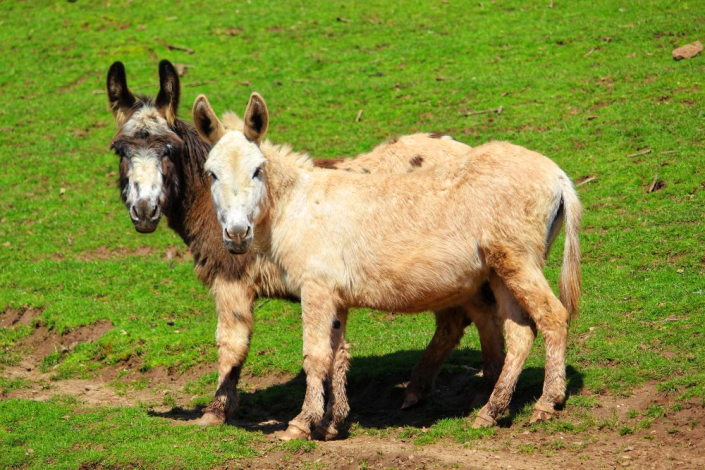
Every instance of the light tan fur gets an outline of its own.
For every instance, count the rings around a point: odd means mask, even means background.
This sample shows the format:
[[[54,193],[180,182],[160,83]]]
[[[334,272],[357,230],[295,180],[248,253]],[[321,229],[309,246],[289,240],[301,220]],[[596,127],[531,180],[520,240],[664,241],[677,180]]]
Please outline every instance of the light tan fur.
[[[462,338],[465,326],[472,322],[477,322],[481,338],[484,379],[487,388],[491,388],[495,383],[504,360],[504,339],[502,333],[502,323],[496,313],[496,304],[484,294],[474,299],[472,308],[456,312],[461,318],[455,319],[448,315],[437,313],[437,328],[429,347],[416,366],[410,383],[407,389],[403,408],[411,407],[425,398],[433,389],[436,376],[443,362]],[[382,172],[394,172],[405,173],[432,166],[450,159],[459,158],[471,148],[447,136],[423,133],[395,138],[378,146],[372,151],[354,158],[331,160],[317,163],[327,168],[338,168],[357,173]],[[222,372],[230,370],[239,372],[243,361],[238,354],[230,354],[237,347],[226,344],[225,340],[219,340],[219,360],[221,372],[216,398],[207,408],[203,419],[208,422],[219,422],[234,411],[237,402],[234,392],[224,392],[235,388],[237,374]],[[243,264],[246,268],[242,281],[256,291],[257,296],[281,296],[284,291],[293,296],[298,296],[300,292],[289,289],[282,278],[279,268],[261,256],[253,256],[250,262]],[[344,337],[346,317],[342,317],[342,334],[336,344],[339,350],[329,380],[331,397],[340,397],[337,401],[329,400],[329,415],[334,416],[346,416],[348,410],[344,387],[349,360],[349,346]],[[234,113],[225,113],[222,124],[213,116],[203,115],[210,109],[206,99],[198,99],[194,105],[194,118],[197,123],[208,117],[207,132],[200,131],[206,141],[218,141],[225,133],[225,128],[243,130],[246,124]],[[240,288],[236,282],[219,282],[212,287],[216,298],[229,296],[230,290]],[[251,309],[251,301],[245,302],[245,297],[236,293],[236,298],[241,299],[237,309],[243,311]],[[232,312],[219,306],[218,311],[219,318],[231,318]],[[336,422],[332,420],[328,435],[333,432]],[[219,324],[230,325],[230,321],[219,320]],[[289,152],[288,147],[283,146],[282,151]]]
[[[254,130],[225,132],[212,150],[204,168],[218,178],[211,189],[218,217],[226,232],[232,222],[244,224],[240,230],[250,238],[225,243],[232,252],[244,252],[253,243],[282,269],[287,285],[300,291],[303,311],[304,369],[307,375],[307,389],[302,411],[290,424],[291,435],[299,435],[317,423],[325,426],[322,381],[335,362],[331,325],[340,309],[363,307],[400,312],[449,309],[468,305],[486,280],[490,280],[502,313],[508,321],[508,359],[487,405],[481,411],[475,425],[491,424],[506,406],[533,338],[522,340],[521,326],[535,324],[546,340],[546,374],[543,394],[535,406],[534,419],[547,418],[565,395],[565,352],[569,314],[548,286],[542,271],[548,244],[554,237],[555,222],[563,206],[571,223],[567,228],[575,232],[566,238],[567,262],[576,262],[574,244],[577,240],[578,201],[568,177],[548,157],[505,142],[493,142],[468,151],[465,158],[452,160],[431,169],[407,174],[363,174],[315,169],[307,156],[261,141],[266,124]],[[267,111],[261,96],[253,94],[245,115]],[[563,266],[568,285],[580,285],[571,278],[580,268]],[[252,122],[269,122],[266,117],[256,115]],[[571,299],[577,303],[577,291],[571,287]]]

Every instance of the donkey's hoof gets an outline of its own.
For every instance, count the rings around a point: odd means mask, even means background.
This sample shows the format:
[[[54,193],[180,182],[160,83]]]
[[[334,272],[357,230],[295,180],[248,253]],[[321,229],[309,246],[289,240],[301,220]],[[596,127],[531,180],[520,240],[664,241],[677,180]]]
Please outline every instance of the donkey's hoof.
[[[331,427],[317,426],[313,433],[313,437],[317,440],[328,441],[335,440],[338,436],[339,432],[335,428]]]
[[[492,427],[496,425],[496,421],[488,416],[483,416],[482,414],[478,414],[472,426],[473,429],[476,429]]]
[[[310,432],[307,432],[294,425],[289,425],[285,431],[278,435],[278,438],[282,441],[304,440],[308,440],[310,437]]]
[[[226,421],[224,417],[220,417],[214,413],[210,412],[206,412],[202,417],[196,420],[195,424],[202,426],[210,426],[222,424]]]
[[[555,412],[551,412],[544,410],[535,409],[530,420],[530,425],[539,422],[546,422],[551,420]]]

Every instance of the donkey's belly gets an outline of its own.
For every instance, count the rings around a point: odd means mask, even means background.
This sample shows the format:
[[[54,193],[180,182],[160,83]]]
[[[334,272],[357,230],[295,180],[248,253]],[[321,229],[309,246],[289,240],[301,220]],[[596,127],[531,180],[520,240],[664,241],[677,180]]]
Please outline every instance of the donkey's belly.
[[[481,284],[470,289],[457,292],[437,292],[432,295],[417,296],[416,298],[408,297],[406,299],[398,298],[391,305],[381,306],[383,305],[373,307],[381,310],[392,311],[403,313],[416,313],[431,310],[435,311],[458,306],[467,303],[472,296],[475,295]]]
[[[357,287],[353,286],[353,290],[356,295],[351,299],[355,306],[372,308],[389,311],[412,313],[430,310],[438,310],[464,304],[473,296],[487,279],[489,273],[482,269],[474,270],[470,269],[457,272],[451,270],[439,272],[431,270],[419,275],[396,276],[377,279],[376,282],[361,282]]]

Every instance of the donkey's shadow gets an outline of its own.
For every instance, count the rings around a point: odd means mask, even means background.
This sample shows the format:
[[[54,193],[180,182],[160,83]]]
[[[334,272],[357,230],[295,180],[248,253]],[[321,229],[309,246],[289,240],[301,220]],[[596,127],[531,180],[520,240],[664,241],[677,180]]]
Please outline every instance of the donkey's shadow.
[[[351,410],[345,424],[377,429],[404,426],[421,428],[431,426],[441,419],[467,417],[472,411],[485,403],[488,395],[482,378],[478,373],[481,369],[481,359],[479,351],[465,349],[454,351],[445,363],[438,376],[434,393],[416,407],[401,411],[406,386],[411,375],[411,369],[421,356],[421,350],[400,351],[380,356],[357,357],[352,359],[348,380],[348,396]],[[250,392],[239,391],[240,405],[236,416],[227,423],[245,429],[269,434],[286,428],[286,422],[297,415],[303,402],[305,387],[305,375],[301,371],[297,376],[285,382]],[[542,393],[544,368],[528,367],[523,370],[517,388],[510,405],[509,413],[499,420],[499,426],[510,426],[519,412],[528,404],[535,402]],[[166,412],[151,411],[150,415],[185,421],[194,421],[202,415],[202,408],[183,409],[178,407]],[[571,366],[567,366],[567,395],[574,394],[583,389],[583,374]]]

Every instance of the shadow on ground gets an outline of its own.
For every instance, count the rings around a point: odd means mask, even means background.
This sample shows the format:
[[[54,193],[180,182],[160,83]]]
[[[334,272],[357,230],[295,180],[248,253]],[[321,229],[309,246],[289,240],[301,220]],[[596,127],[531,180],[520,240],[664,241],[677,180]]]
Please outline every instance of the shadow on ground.
[[[356,424],[366,428],[380,429],[399,426],[428,427],[445,418],[466,417],[476,408],[484,403],[487,395],[482,378],[478,373],[481,368],[480,351],[468,350],[455,351],[443,367],[436,382],[435,392],[424,402],[408,411],[400,409],[413,365],[418,361],[423,351],[398,351],[382,356],[357,357],[352,360],[347,390],[351,409],[346,425]],[[296,376],[279,384],[272,385],[249,392],[240,391],[240,407],[238,413],[228,424],[268,434],[285,428],[287,421],[291,419],[300,411],[305,391],[305,375],[301,372]],[[506,427],[513,425],[517,415],[526,405],[535,402],[542,393],[544,368],[525,368],[522,373],[508,413],[499,420],[499,426]],[[176,407],[167,412],[150,411],[150,415],[181,421],[197,420],[202,414],[202,407],[187,409]],[[568,395],[577,394],[583,387],[583,374],[571,366],[567,366]]]

